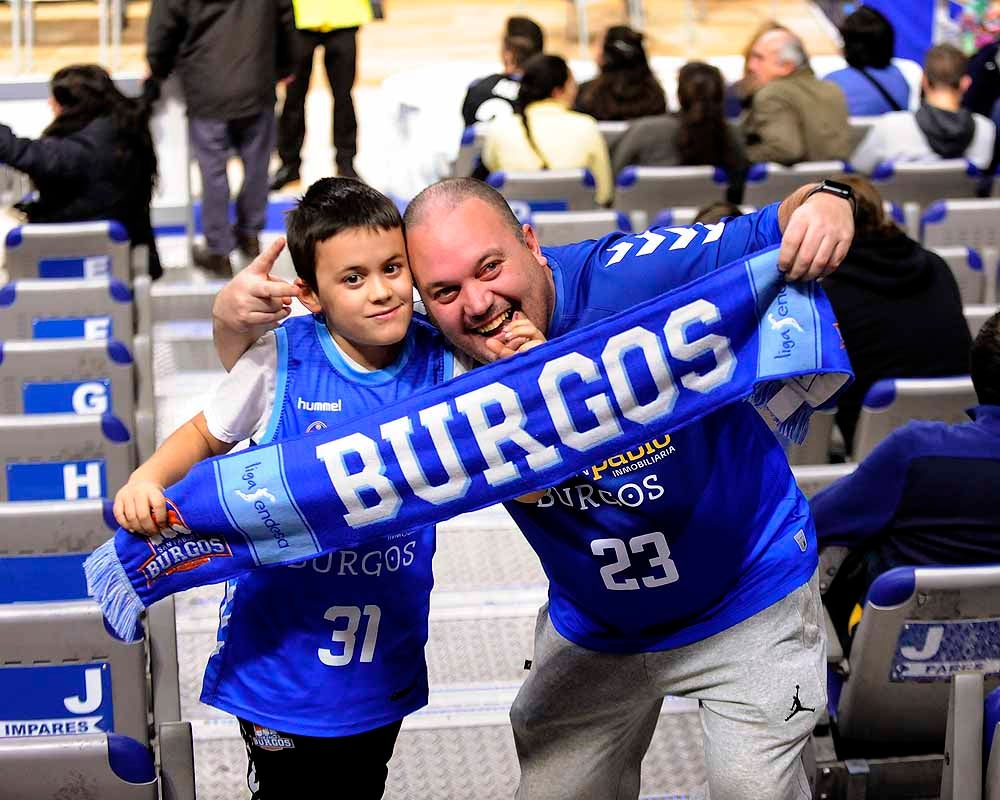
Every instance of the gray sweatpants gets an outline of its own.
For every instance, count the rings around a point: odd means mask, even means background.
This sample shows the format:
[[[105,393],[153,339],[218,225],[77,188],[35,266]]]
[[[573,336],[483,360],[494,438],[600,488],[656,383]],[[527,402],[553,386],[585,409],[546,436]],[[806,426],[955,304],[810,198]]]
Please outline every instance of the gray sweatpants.
[[[634,800],[639,794],[641,761],[649,745],[665,694],[699,699],[708,780],[706,797],[716,800],[808,800],[811,795],[802,761],[802,751],[826,701],[825,654],[818,579],[815,573],[810,581],[758,614],[703,641],[672,650],[624,655],[590,651],[570,642],[553,629],[546,606],[538,614],[533,665],[511,709],[511,721],[521,769],[517,800]]]

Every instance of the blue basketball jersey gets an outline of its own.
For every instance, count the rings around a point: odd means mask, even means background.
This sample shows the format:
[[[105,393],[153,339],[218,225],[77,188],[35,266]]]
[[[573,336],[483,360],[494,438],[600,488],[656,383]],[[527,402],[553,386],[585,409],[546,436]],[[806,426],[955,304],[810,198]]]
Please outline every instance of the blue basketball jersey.
[[[258,724],[283,732],[322,737],[347,736],[388,724],[427,704],[428,689],[424,648],[428,633],[429,596],[433,582],[431,565],[435,547],[434,527],[398,533],[357,549],[332,552],[302,563],[253,571],[229,583],[220,610],[218,642],[205,674],[201,701]],[[418,318],[411,325],[402,354],[388,369],[361,373],[344,359],[319,316],[292,318],[276,330],[278,364],[274,405],[263,443],[313,431],[400,400],[425,387],[452,377],[452,360],[438,331]]]
[[[780,444],[750,404],[734,404],[676,432],[667,429],[635,449],[616,455],[550,490],[534,505],[512,502],[506,506],[538,554],[550,582],[549,613],[555,628],[569,640],[591,649],[612,652],[652,651],[682,646],[715,634],[763,610],[809,579],[818,561],[809,508],[795,483]],[[719,225],[653,229],[638,235],[613,234],[596,241],[543,249],[555,278],[556,303],[548,334],[550,339],[675,288],[733,260],[781,241],[775,205]],[[713,348],[690,353],[699,374],[708,375],[729,341],[717,336]],[[685,334],[688,343],[707,335],[699,322]]]

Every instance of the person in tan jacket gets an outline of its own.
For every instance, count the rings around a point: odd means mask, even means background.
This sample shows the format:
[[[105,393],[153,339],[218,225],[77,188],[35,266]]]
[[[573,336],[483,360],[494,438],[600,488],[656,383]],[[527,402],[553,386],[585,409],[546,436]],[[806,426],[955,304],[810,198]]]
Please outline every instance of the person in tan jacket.
[[[850,153],[849,125],[846,99],[837,85],[817,79],[809,65],[802,43],[795,35],[783,28],[764,32],[754,43],[747,60],[747,76],[754,90],[752,105],[744,121],[747,158],[752,162],[777,162],[788,166],[803,161],[846,160]]]

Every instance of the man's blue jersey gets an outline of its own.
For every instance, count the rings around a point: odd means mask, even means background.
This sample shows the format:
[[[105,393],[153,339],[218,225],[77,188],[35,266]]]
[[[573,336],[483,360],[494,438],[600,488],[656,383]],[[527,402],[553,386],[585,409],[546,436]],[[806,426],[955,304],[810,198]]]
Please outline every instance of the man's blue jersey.
[[[556,629],[569,640],[590,649],[612,652],[652,651],[677,647],[711,636],[759,612],[808,580],[818,564],[815,537],[807,502],[799,492],[780,444],[750,403],[727,406],[678,431],[666,430],[641,446],[617,455],[552,489],[534,505],[510,502],[506,506],[540,557],[549,581],[549,614]],[[556,302],[548,333],[550,339],[620,311],[700,277],[710,271],[780,241],[776,204],[754,214],[711,226],[655,230],[637,235],[612,234],[599,240],[543,249],[554,275]]]
[[[436,543],[433,526],[393,535],[356,549],[333,552],[299,564],[255,570],[229,583],[220,611],[218,643],[206,669],[201,700],[251,722],[285,732],[318,737],[348,736],[393,722],[427,703],[428,687],[424,648],[428,633],[429,596],[433,582],[431,565]],[[399,401],[421,389],[452,377],[452,360],[440,334],[430,325],[415,318],[409,329],[404,350],[391,367],[375,372],[359,372],[342,357],[320,317],[293,318],[276,330],[278,363],[272,417],[261,443],[307,433]]]

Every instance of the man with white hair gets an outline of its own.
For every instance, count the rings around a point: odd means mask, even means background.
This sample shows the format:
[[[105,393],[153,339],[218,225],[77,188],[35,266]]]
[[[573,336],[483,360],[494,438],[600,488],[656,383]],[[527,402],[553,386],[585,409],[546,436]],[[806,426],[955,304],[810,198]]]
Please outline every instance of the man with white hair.
[[[789,165],[804,161],[843,160],[849,158],[850,148],[847,104],[843,93],[837,85],[817,79],[808,63],[808,57],[799,38],[783,28],[764,32],[754,43],[747,59],[747,77],[754,92],[751,109],[744,121],[748,157],[751,162],[776,162]]]

